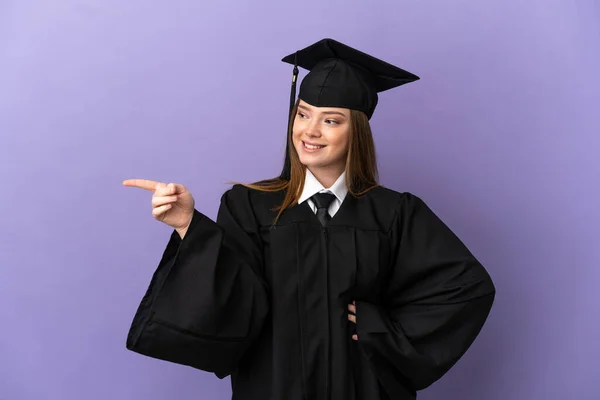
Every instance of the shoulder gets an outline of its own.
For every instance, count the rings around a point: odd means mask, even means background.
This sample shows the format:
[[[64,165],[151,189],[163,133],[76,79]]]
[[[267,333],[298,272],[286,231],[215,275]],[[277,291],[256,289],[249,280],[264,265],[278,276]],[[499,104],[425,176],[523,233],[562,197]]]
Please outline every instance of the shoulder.
[[[373,190],[375,191],[372,195],[374,204],[377,208],[382,208],[388,210],[388,215],[392,224],[420,221],[427,221],[433,219],[438,219],[438,217],[423,197],[412,192],[408,191],[399,191],[381,186]]]
[[[251,189],[241,184],[234,184],[230,187],[224,192],[223,196],[227,198],[248,198],[250,194]]]
[[[416,208],[419,208],[423,202],[419,197],[410,192],[405,192],[392,189],[380,185],[371,189],[362,195],[358,194],[356,197],[354,214],[357,221],[354,221],[360,226],[366,227],[366,229],[378,229],[384,232],[388,232]]]
[[[401,192],[386,188],[380,187],[375,197],[380,201],[379,206],[388,207],[392,214],[390,227],[400,227],[414,229],[422,233],[425,232],[448,235],[452,234],[449,227],[438,213],[423,198],[416,194],[411,192]]]
[[[223,193],[221,204],[230,208],[234,208],[242,212],[253,214],[257,220],[262,221],[266,219],[271,221],[274,215],[272,211],[281,204],[285,196],[285,191],[269,192],[249,187],[242,184],[236,183]]]
[[[276,198],[281,198],[286,194],[282,191],[278,192],[269,192],[249,187],[242,184],[237,183],[233,185],[223,194],[224,198],[230,199],[233,201],[243,201],[258,205],[271,202]]]
[[[222,193],[219,209],[217,217],[217,221],[224,221],[235,220],[235,223],[242,227],[247,231],[255,231],[261,224],[262,216],[267,208],[269,193],[247,187],[246,185],[235,183]]]
[[[395,210],[397,212],[401,209],[406,207],[417,206],[425,203],[418,195],[411,192],[405,191],[398,191],[381,185],[368,192],[368,196],[375,205],[379,207],[384,207]]]

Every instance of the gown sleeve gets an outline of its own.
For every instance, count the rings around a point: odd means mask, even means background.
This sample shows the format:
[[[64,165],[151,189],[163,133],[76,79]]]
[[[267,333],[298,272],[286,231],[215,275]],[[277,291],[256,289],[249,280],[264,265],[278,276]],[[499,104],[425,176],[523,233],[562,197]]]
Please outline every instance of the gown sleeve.
[[[406,392],[407,387],[413,392],[427,387],[443,376],[469,348],[482,328],[491,310],[495,295],[495,287],[488,273],[458,238],[433,212],[420,198],[405,192],[400,202],[398,212],[390,233],[394,259],[389,283],[383,293],[381,305],[356,300],[356,331],[358,335],[358,344],[380,382],[392,398]]]
[[[233,372],[239,360],[260,332],[269,309],[267,286],[262,277],[262,250],[259,228],[248,198],[249,191],[237,185],[222,195],[216,222],[196,210],[184,239],[173,232],[147,290],[134,316],[126,341],[126,349],[151,357],[172,362],[215,373],[221,379]]]

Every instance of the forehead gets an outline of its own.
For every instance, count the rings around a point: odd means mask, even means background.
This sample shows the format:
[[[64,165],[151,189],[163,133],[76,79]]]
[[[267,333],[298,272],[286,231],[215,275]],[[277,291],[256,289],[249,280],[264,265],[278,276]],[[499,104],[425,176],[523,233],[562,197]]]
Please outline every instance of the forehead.
[[[346,108],[328,107],[319,107],[313,106],[309,104],[302,100],[300,100],[299,103],[299,108],[307,109],[308,110],[312,112],[319,113],[330,113],[334,112],[337,113],[341,113],[347,116],[350,114],[350,110]]]

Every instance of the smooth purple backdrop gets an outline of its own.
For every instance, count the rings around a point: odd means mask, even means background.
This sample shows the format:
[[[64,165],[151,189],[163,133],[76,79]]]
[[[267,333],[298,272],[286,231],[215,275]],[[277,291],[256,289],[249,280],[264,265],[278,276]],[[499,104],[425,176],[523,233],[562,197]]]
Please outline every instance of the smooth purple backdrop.
[[[0,400],[229,399],[229,382],[204,372],[144,357],[125,350],[125,339],[132,318],[172,230],[150,217],[150,192],[120,186],[123,179],[137,177],[185,183],[195,196],[198,209],[215,218],[220,196],[230,180],[253,181],[280,173],[292,69],[279,59],[324,37],[333,37],[420,75],[423,80],[383,94],[372,121],[383,185],[420,195],[487,266],[498,288],[497,301],[488,322],[475,344],[453,370],[419,397],[424,400],[600,400],[600,268],[599,212],[600,144],[600,4],[596,1],[419,0],[373,1],[232,1],[0,0],[0,328]]]

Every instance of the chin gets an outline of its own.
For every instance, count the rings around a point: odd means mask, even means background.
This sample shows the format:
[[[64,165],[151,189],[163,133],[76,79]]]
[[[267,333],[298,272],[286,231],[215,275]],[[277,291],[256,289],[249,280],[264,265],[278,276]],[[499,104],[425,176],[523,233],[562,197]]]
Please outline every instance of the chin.
[[[313,167],[317,166],[316,163],[312,162],[309,160],[303,159],[305,158],[300,157],[300,163],[305,166],[308,167]]]
[[[300,153],[299,155],[299,159],[301,163],[307,166],[312,166],[317,167],[322,166],[327,164],[327,160],[323,160],[324,158],[326,159],[326,157],[312,157],[309,155],[304,154]]]
[[[307,160],[307,159],[300,158],[300,160],[301,164],[302,164],[308,168],[321,169],[325,169],[335,164],[335,163],[324,161]]]

